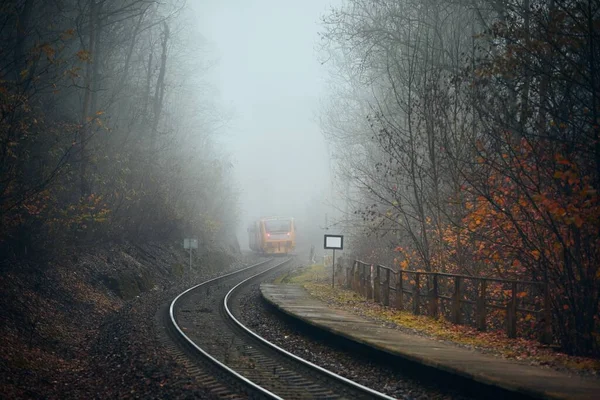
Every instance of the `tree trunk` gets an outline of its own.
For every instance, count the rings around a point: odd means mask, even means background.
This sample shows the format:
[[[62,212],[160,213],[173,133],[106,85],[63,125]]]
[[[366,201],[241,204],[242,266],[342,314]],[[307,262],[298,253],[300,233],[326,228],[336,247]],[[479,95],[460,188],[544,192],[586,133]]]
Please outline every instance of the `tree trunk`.
[[[84,83],[84,90],[85,90],[82,110],[79,143],[79,157],[80,167],[79,171],[80,185],[80,194],[82,198],[87,196],[90,192],[89,183],[87,177],[87,168],[88,160],[86,148],[90,133],[90,126],[89,122],[93,80],[93,63],[96,61],[92,59],[87,61]],[[90,57],[95,53],[96,41],[97,5],[95,0],[90,0],[89,23],[89,28],[88,53]]]

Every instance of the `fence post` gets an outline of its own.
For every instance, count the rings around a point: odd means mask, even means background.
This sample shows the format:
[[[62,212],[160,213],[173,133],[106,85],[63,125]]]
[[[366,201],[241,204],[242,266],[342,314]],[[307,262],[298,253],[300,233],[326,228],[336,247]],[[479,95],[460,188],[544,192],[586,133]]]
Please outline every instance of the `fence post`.
[[[344,287],[348,290],[351,286],[351,280],[350,282],[351,276],[351,267],[347,267],[345,270],[345,283]]]
[[[376,265],[376,273],[374,283],[374,302],[379,303],[381,298],[380,293],[380,265]]]
[[[477,302],[476,311],[476,315],[477,329],[480,331],[486,331],[486,309],[485,305],[486,299],[487,281],[484,279],[480,279],[480,287],[479,294]]]
[[[361,294],[366,297],[367,297],[366,277],[366,264],[362,264],[361,267]]]
[[[396,306],[398,310],[402,311],[403,309],[403,277],[402,270],[398,271],[398,276],[396,284]]]
[[[383,305],[385,306],[389,306],[389,295],[390,275],[390,271],[389,269],[385,269],[386,275],[384,283],[383,292]]]
[[[507,305],[507,336],[510,338],[516,338],[517,329],[516,324],[517,317],[516,312],[516,302],[517,282],[512,282],[511,287],[511,298]]]
[[[461,277],[457,276],[455,278],[455,286],[453,295],[452,310],[452,316],[454,324],[461,324],[461,308],[460,304],[461,296],[460,291],[461,281]]]
[[[438,316],[438,275],[439,274],[436,273],[432,274],[433,283],[433,287],[431,293],[429,305],[429,313],[433,318],[437,318]]]
[[[543,328],[540,340],[542,343],[548,345],[552,343],[552,329],[551,316],[552,318],[551,309],[551,301],[550,297],[549,286],[546,281],[544,288],[544,301],[543,308],[544,306],[543,315]]]
[[[359,263],[358,266],[358,292],[359,294],[364,296],[364,265],[361,263]]]
[[[368,271],[366,283],[367,285],[367,299],[373,299],[373,291],[371,279],[372,269],[372,265],[368,265]]]
[[[357,260],[354,267],[353,265],[353,287],[354,291],[360,294],[359,281],[359,265]]]
[[[419,282],[420,278],[420,273],[416,271],[415,276],[415,284],[413,290],[413,314],[415,315],[419,315],[420,309],[420,286]]]

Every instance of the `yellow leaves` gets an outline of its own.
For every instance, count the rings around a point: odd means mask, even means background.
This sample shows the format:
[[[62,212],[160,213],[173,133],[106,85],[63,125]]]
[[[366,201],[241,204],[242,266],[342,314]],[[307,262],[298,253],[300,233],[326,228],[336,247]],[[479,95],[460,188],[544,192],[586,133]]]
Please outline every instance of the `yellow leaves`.
[[[76,53],[77,58],[81,61],[86,62],[91,62],[91,55],[89,51],[82,49]]]
[[[534,258],[535,260],[539,260],[540,256],[540,252],[537,250],[533,250],[532,249],[531,254]]]

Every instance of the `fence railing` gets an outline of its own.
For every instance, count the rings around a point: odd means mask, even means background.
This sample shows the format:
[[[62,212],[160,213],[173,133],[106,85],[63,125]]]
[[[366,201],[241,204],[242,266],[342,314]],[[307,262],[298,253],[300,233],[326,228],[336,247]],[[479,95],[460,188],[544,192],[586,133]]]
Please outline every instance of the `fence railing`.
[[[550,344],[552,340],[552,329],[549,292],[547,283],[530,281],[475,277],[464,275],[406,270],[395,271],[387,266],[369,264],[355,259],[352,265],[346,269],[346,283],[347,287],[376,302],[402,310],[407,310],[416,315],[422,314],[437,318],[443,316],[454,323],[472,325],[485,332],[491,324],[495,328],[505,327],[508,337],[513,338],[519,336],[537,336],[542,343]]]

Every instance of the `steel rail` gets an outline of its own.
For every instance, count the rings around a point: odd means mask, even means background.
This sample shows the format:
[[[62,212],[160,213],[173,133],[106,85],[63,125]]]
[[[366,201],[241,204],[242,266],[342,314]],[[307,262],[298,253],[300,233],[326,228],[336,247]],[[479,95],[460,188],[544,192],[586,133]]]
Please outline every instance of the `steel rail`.
[[[246,279],[234,286],[226,295],[223,302],[223,305],[230,319],[240,328],[260,342],[306,366],[312,368],[333,379],[342,382],[356,390],[363,392],[378,399],[395,400],[395,398],[369,388],[337,374],[317,365],[294,354],[268,341],[245,326],[234,316],[229,307],[228,302],[232,294],[241,286],[253,279],[269,272],[273,269],[289,261],[287,260],[269,269],[268,269]]]
[[[185,295],[196,289],[205,285],[248,270],[270,262],[272,258],[250,266],[209,280],[201,283],[190,288],[181,293],[170,303],[169,314],[171,322],[176,330],[186,342],[194,348],[205,357],[223,370],[259,392],[267,397],[272,399],[283,400],[282,398],[262,387],[256,384],[222,363],[200,347],[186,335],[177,323],[174,310],[177,301]],[[275,266],[274,268],[282,264],[282,263]]]

